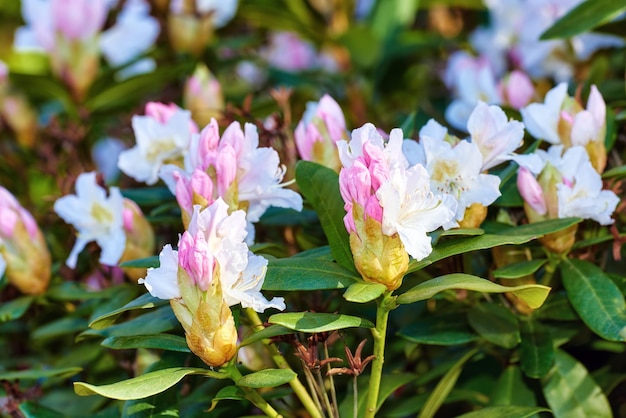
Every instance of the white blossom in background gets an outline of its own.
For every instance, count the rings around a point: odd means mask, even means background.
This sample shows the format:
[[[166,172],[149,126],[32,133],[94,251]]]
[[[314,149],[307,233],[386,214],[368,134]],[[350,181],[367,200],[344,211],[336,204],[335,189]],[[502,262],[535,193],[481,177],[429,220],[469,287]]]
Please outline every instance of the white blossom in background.
[[[107,197],[106,190],[99,186],[96,181],[96,172],[79,174],[75,186],[76,194],[62,197],[57,200],[54,205],[54,211],[66,222],[73,225],[77,231],[77,237],[66,263],[70,268],[75,268],[78,256],[88,243],[94,241],[101,247],[100,263],[113,266],[117,264],[125,250],[126,242],[126,235],[124,231],[123,218],[124,203],[123,198],[118,188],[112,186]]]
[[[170,5],[170,11],[175,14],[183,14],[188,13],[189,4],[191,4],[195,7],[195,11],[201,15],[210,15],[212,24],[214,28],[218,29],[224,26],[235,16],[238,5],[238,0],[171,0]]]
[[[136,145],[132,148],[121,153],[118,160],[118,166],[122,172],[140,182],[144,182],[150,185],[155,184],[159,178],[159,171],[163,165],[170,163],[181,163],[188,151],[192,134],[197,132],[197,128],[191,118],[191,112],[181,109],[174,105],[166,105],[158,103],[147,103],[146,108],[146,116],[136,115],[132,117],[132,125],[136,141]]]

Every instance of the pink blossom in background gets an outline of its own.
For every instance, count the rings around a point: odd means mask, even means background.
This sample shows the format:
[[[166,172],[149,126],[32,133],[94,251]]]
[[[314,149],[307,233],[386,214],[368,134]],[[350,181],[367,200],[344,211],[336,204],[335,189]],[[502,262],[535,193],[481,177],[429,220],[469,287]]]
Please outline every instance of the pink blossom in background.
[[[275,32],[270,34],[268,46],[261,51],[261,55],[271,66],[284,71],[295,72],[313,69],[317,64],[317,54],[315,49],[312,44],[298,37],[295,33],[289,32]]]

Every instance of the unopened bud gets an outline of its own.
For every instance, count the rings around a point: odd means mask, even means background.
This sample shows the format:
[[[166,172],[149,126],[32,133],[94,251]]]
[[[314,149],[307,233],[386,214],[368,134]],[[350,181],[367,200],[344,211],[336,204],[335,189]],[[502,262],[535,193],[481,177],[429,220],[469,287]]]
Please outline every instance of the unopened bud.
[[[224,108],[224,99],[220,83],[205,65],[198,65],[192,76],[187,80],[185,84],[183,100],[185,107],[192,112],[192,117],[199,126],[204,126],[210,123],[211,118],[219,118]]]

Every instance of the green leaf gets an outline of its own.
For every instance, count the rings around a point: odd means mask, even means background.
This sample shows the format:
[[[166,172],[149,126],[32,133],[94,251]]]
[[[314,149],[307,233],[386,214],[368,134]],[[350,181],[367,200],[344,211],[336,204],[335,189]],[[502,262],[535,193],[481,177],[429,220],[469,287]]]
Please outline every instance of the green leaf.
[[[598,267],[590,263],[576,259],[566,259],[560,265],[564,286],[568,293],[569,298],[572,305],[583,321],[590,329],[603,338],[613,341],[624,341],[626,337],[626,304],[622,293],[614,282]]]
[[[506,279],[515,279],[524,277],[533,274],[543,266],[547,261],[546,259],[541,259],[535,260],[524,261],[516,263],[510,264],[506,266],[493,271],[493,275],[495,278]]]
[[[179,327],[179,322],[175,316],[170,306],[166,305],[149,312],[140,315],[120,324],[116,324],[101,330],[92,329],[88,329],[80,334],[77,338],[78,341],[88,336],[98,336],[103,337],[118,336],[135,336],[141,333],[145,335],[163,333]]]
[[[432,245],[436,245],[441,237],[458,236],[479,236],[484,234],[486,232],[482,229],[478,228],[454,228],[456,229],[442,230],[436,230],[429,234],[432,239]]]
[[[125,189],[121,190],[122,195],[127,198],[132,200],[140,206],[156,206],[169,201],[174,201],[175,198],[167,187],[143,187],[145,188]]]
[[[402,304],[406,304],[429,299],[439,292],[450,290],[470,290],[488,293],[500,293],[509,292],[520,298],[532,308],[537,308],[541,306],[547,297],[550,291],[549,287],[535,284],[531,284],[516,286],[503,286],[481,278],[472,275],[461,273],[455,273],[438,277],[424,282],[414,287],[403,294],[397,297],[397,303]]]
[[[0,372],[0,380],[37,380],[42,378],[59,377],[71,377],[82,371],[82,368],[78,367],[68,367],[70,368],[48,369],[31,369],[16,371],[8,371]]]
[[[516,405],[530,407],[535,407],[537,403],[536,395],[533,389],[526,381],[522,373],[521,368],[517,365],[509,365],[501,374],[493,388],[490,398],[490,405],[495,406],[503,406]]]
[[[606,171],[602,174],[602,178],[605,179],[618,178],[622,178],[626,177],[626,165],[621,165],[623,166],[614,167]]]
[[[147,293],[145,293],[122,307],[111,312],[102,315],[93,320],[89,325],[90,328],[97,329],[103,329],[113,324],[122,313],[132,310],[139,309],[148,309],[167,304],[168,301],[159,299]]]
[[[469,323],[476,332],[486,340],[494,344],[510,349],[518,345],[520,341],[519,324],[515,315],[508,309],[502,306],[493,304],[481,304],[473,307],[468,314],[468,319]]]
[[[39,340],[48,339],[75,333],[84,330],[87,326],[87,321],[82,318],[67,316],[41,326],[33,331],[31,335],[31,339]]]
[[[359,303],[364,303],[369,302],[377,298],[383,294],[387,289],[385,285],[378,283],[360,282],[356,282],[349,286],[349,287],[343,296],[347,301]]]
[[[160,264],[158,255],[156,256],[152,256],[144,258],[131,260],[120,263],[118,267],[129,268],[157,268]]]
[[[355,272],[353,260],[349,242],[349,236],[342,221],[345,213],[343,200],[340,195],[338,174],[331,169],[309,161],[299,161],[296,166],[296,181],[301,192],[317,213],[322,227],[327,238],[334,258],[340,266],[351,271]]]
[[[306,290],[335,289],[346,288],[357,281],[361,281],[361,278],[354,273],[342,267],[335,262],[314,258],[284,258],[270,260],[263,285],[263,290],[290,291]]]
[[[521,321],[520,326],[521,343],[520,346],[520,358],[521,368],[528,377],[535,378],[540,378],[547,374],[550,370],[554,361],[554,345],[553,340],[549,332],[539,322],[530,318],[525,321]]]
[[[460,358],[441,379],[431,393],[428,399],[419,414],[417,418],[430,418],[434,417],[437,411],[454,387],[462,371],[463,367],[468,360],[473,357],[477,350],[473,349]]]
[[[155,334],[151,335],[141,335],[131,336],[109,337],[102,341],[101,345],[114,349],[130,349],[141,348],[162,349],[170,351],[186,352],[190,352],[186,342],[185,338],[170,334]]]
[[[568,228],[581,222],[582,218],[569,217],[571,218],[565,218],[555,219],[521,225],[515,226],[508,226],[497,233],[500,235],[524,235],[522,236],[531,235],[535,235],[538,237],[560,231]]]
[[[371,25],[374,32],[380,39],[384,39],[400,29],[409,25],[414,21],[417,11],[419,3],[417,0],[387,0],[383,2],[376,3],[375,9],[372,16],[372,21]]]
[[[379,396],[377,402],[377,411],[381,407],[385,400],[395,393],[397,389],[417,379],[417,375],[409,373],[391,373],[382,375],[379,391]],[[358,411],[357,416],[361,417],[365,416],[367,404],[367,394],[369,390],[367,379],[358,379]],[[339,410],[339,416],[344,417],[353,417],[353,413],[354,403],[352,383],[350,383],[349,391],[340,405]]]
[[[18,319],[23,316],[33,302],[35,298],[31,296],[22,296],[24,297],[19,297],[9,302],[5,302],[0,305],[0,322],[5,322],[13,320]]]
[[[442,242],[435,246],[429,256],[419,261],[415,260],[410,261],[407,273],[418,271],[440,260],[456,255],[478,250],[487,249],[503,245],[513,244],[518,245],[528,242],[539,237],[537,234],[523,235],[507,235],[485,234],[477,237],[461,238]]]
[[[459,313],[450,313],[416,318],[411,324],[401,329],[398,333],[400,336],[410,341],[422,344],[443,345],[458,345],[477,340],[477,336],[472,330],[467,322],[466,315]]]
[[[590,30],[600,25],[610,21],[626,10],[626,5],[623,1],[607,0],[594,0],[592,1],[584,1],[570,11],[564,16],[557,21],[541,35],[540,40],[546,40],[558,38],[569,38]]]
[[[242,377],[236,382],[237,386],[255,388],[275,387],[287,383],[296,378],[297,374],[291,369],[267,369],[252,373]]]
[[[580,319],[574,310],[565,292],[561,291],[562,292],[552,293],[541,308],[533,312],[533,317],[551,320],[566,321],[576,321]]]
[[[246,400],[245,392],[240,388],[234,385],[229,385],[219,390],[213,399],[213,401],[228,400]]]
[[[523,406],[512,406],[496,406],[488,407],[475,411],[458,416],[457,418],[527,418],[542,412],[550,412],[550,410],[546,408]]]
[[[295,331],[291,329],[278,325],[271,325],[259,331],[253,332],[248,336],[240,343],[240,347],[252,344],[259,341],[281,335],[293,334]]]
[[[612,412],[608,401],[601,389],[590,376],[584,366],[562,350],[557,350],[555,354],[555,366],[543,386],[543,391],[546,399],[556,418],[612,417]]]
[[[281,325],[287,328],[302,332],[315,333],[330,331],[346,328],[357,327],[365,327],[372,328],[375,326],[369,321],[358,317],[347,315],[323,313],[299,312],[294,313],[284,313],[272,315],[268,321],[273,324]]]
[[[175,367],[160,370],[148,373],[126,380],[111,384],[98,386],[89,384],[82,382],[74,382],[74,387],[75,393],[81,396],[100,395],[108,398],[122,400],[140,399],[160,393],[172,387],[187,375],[203,375],[209,377],[220,379],[224,379],[228,377],[226,373],[215,372],[207,369],[193,368]]]

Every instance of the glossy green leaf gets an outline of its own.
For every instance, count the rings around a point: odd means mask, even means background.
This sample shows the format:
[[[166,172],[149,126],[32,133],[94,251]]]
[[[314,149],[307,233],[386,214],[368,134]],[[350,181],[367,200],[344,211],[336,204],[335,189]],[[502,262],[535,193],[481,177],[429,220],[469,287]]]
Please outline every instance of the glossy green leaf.
[[[361,303],[365,303],[374,300],[383,294],[387,289],[385,285],[378,283],[360,282],[356,282],[349,286],[343,296],[345,299],[351,302]]]
[[[355,272],[353,260],[349,242],[349,236],[343,223],[344,203],[340,195],[338,174],[331,169],[309,161],[299,161],[296,166],[296,181],[301,192],[317,213],[322,227],[326,236],[334,258],[340,266],[351,271]]]
[[[626,304],[622,293],[614,282],[598,267],[588,262],[575,259],[567,259],[561,265],[563,284],[568,293],[571,304],[588,327],[600,336],[611,341],[624,341],[626,337]]]
[[[542,412],[550,412],[548,408],[521,406],[512,406],[496,406],[488,407],[475,411],[458,416],[457,418],[527,418]]]
[[[486,232],[482,229],[478,228],[454,228],[456,229],[442,230],[437,230],[429,234],[432,239],[432,245],[436,245],[441,237],[458,236],[479,236],[484,234]]]
[[[82,371],[82,368],[78,367],[67,367],[69,368],[47,369],[31,369],[16,371],[8,371],[0,372],[0,380],[37,380],[42,378],[61,377],[71,377]]]
[[[156,206],[168,201],[174,201],[175,198],[167,187],[142,187],[144,188],[125,189],[121,190],[122,195],[127,198],[132,200],[140,206]]]
[[[131,336],[109,337],[102,341],[103,346],[114,349],[130,349],[141,348],[162,349],[170,351],[186,352],[190,352],[186,342],[185,338],[170,334],[155,334],[151,335],[141,335]]]
[[[552,337],[548,331],[543,327],[541,323],[530,318],[520,322],[520,334],[521,338],[520,351],[520,360],[521,368],[528,377],[535,378],[540,378],[546,375],[550,370],[554,361],[554,345]]]
[[[119,266],[125,268],[157,268],[160,264],[158,255],[156,256],[152,256],[144,258],[131,260],[120,263]]]
[[[113,325],[103,329],[88,329],[80,334],[76,340],[80,340],[88,336],[99,336],[104,338],[114,336],[135,336],[139,334],[157,334],[170,331],[180,326],[179,322],[175,316],[170,306],[166,305],[133,318],[123,323]]]
[[[5,322],[13,320],[18,319],[26,312],[31,305],[35,298],[31,296],[22,296],[8,302],[3,302],[0,306],[0,322]]]
[[[524,277],[533,274],[543,266],[547,261],[546,259],[541,259],[535,260],[524,261],[517,263],[510,264],[501,268],[497,269],[493,271],[493,277],[501,279],[514,279]]]
[[[533,313],[533,317],[552,320],[565,321],[576,321],[580,319],[572,306],[565,291],[560,291],[555,293],[553,292],[543,305]]]
[[[529,386],[528,379],[523,376],[521,369],[518,365],[509,365],[501,374],[493,388],[490,398],[490,405],[495,406],[503,406],[516,405],[528,407],[537,407],[537,400],[533,388]]]
[[[255,388],[275,387],[289,382],[294,379],[297,375],[292,369],[265,369],[260,371],[252,373],[242,377],[236,382],[237,386]]]
[[[541,306],[547,297],[550,290],[547,286],[531,284],[516,286],[503,286],[482,278],[462,273],[455,273],[428,280],[412,288],[397,298],[397,303],[402,304],[412,303],[423,300],[429,299],[439,292],[450,290],[469,290],[488,293],[501,293],[508,292],[514,294],[525,302],[532,308],[537,308]]]
[[[228,400],[246,400],[245,392],[241,388],[234,385],[230,385],[220,389],[213,399],[213,401]]]
[[[563,230],[580,223],[583,219],[573,217],[567,218],[553,219],[539,222],[513,226],[509,226],[504,228],[496,234],[507,235],[531,235],[535,234],[537,237],[549,234]]]
[[[412,321],[411,324],[401,329],[398,334],[402,337],[410,341],[422,344],[443,345],[458,345],[477,340],[477,335],[473,332],[468,323],[465,314],[456,313],[435,315],[423,317],[419,317]]]
[[[379,395],[377,403],[377,411],[383,404],[383,403],[401,387],[417,379],[417,375],[409,373],[391,373],[382,375],[379,391]],[[358,379],[358,411],[357,416],[361,417],[365,415],[367,404],[367,394],[369,390],[367,379]],[[352,383],[350,383],[350,389],[344,399],[340,404],[339,411],[341,417],[353,417],[353,396]]]
[[[539,237],[540,235],[534,233],[525,235],[519,234],[511,235],[485,234],[480,236],[450,240],[442,242],[435,246],[429,256],[419,261],[415,260],[410,260],[408,273],[417,271],[438,261],[452,256],[479,250],[487,249],[503,245],[515,244],[516,245],[523,244]]]
[[[289,291],[331,289],[347,288],[361,278],[354,273],[342,267],[338,264],[334,262],[314,258],[284,258],[270,260],[263,285],[264,290]]]
[[[621,165],[623,166],[614,167],[610,169],[605,171],[602,175],[602,179],[622,178],[626,177],[626,165]]]
[[[291,329],[278,325],[271,325],[266,327],[259,331],[252,332],[244,338],[240,345],[241,347],[252,344],[259,341],[281,335],[293,334],[295,331]]]
[[[346,328],[357,327],[365,327],[372,328],[375,326],[369,321],[358,317],[347,315],[323,313],[299,312],[294,313],[283,313],[272,315],[268,321],[273,324],[281,325],[287,328],[302,332],[315,333],[330,331]]]
[[[428,399],[419,414],[417,418],[430,418],[434,417],[437,411],[443,403],[454,387],[459,377],[466,362],[473,357],[477,350],[475,349],[468,352],[457,361],[441,379],[431,393]]]
[[[610,21],[626,10],[626,5],[622,1],[608,0],[595,0],[591,1],[584,1],[571,10],[557,21],[541,35],[540,40],[546,40],[560,38],[568,38],[588,31],[600,25]]]
[[[486,340],[494,344],[510,349],[518,345],[520,341],[519,324],[515,315],[508,309],[499,305],[485,303],[473,307],[468,313],[468,319],[469,323],[476,332]]]
[[[84,319],[71,316],[67,316],[50,322],[37,328],[37,329],[32,332],[31,336],[33,339],[40,340],[50,339],[78,332],[84,330],[87,326],[87,321]]]
[[[102,315],[92,321],[89,325],[90,328],[97,329],[103,329],[113,324],[122,313],[132,310],[139,309],[148,309],[167,304],[168,301],[156,298],[148,293],[145,293],[120,308],[108,313]]]
[[[187,375],[202,375],[213,378],[224,379],[229,375],[205,369],[195,368],[174,367],[160,370],[148,373],[126,380],[111,384],[97,386],[82,382],[74,382],[74,391],[80,396],[99,395],[109,398],[121,400],[140,399],[160,393],[175,385]]]
[[[55,410],[39,404],[35,403],[31,401],[27,401],[19,404],[19,411],[23,415],[19,415],[20,417],[29,418],[67,418],[67,414],[59,412]]]
[[[570,355],[561,350],[557,350],[555,354],[555,366],[543,386],[544,395],[555,417],[562,418],[613,417],[608,400],[600,388],[590,376],[586,368]]]

